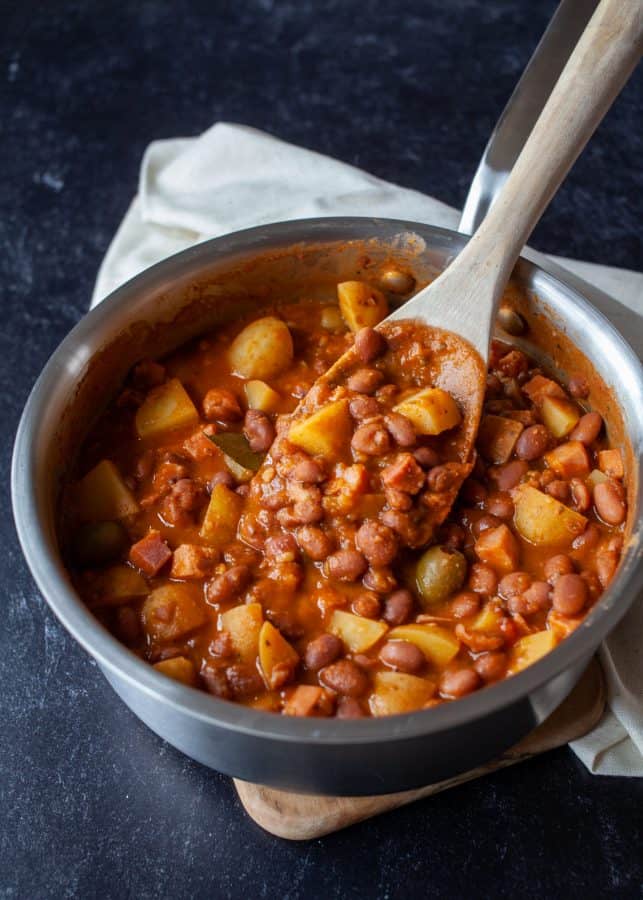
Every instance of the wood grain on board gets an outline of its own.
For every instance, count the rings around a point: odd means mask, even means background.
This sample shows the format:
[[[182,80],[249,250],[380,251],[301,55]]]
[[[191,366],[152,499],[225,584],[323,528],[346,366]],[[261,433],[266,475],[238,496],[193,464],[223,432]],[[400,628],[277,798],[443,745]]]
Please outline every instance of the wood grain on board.
[[[256,823],[275,836],[291,840],[310,840],[341,829],[368,818],[430,796],[473,779],[563,745],[586,734],[601,718],[605,704],[605,687],[603,675],[598,661],[594,659],[570,695],[541,725],[497,759],[468,772],[421,788],[398,793],[367,797],[326,797],[297,794],[234,779],[234,784],[245,810]]]

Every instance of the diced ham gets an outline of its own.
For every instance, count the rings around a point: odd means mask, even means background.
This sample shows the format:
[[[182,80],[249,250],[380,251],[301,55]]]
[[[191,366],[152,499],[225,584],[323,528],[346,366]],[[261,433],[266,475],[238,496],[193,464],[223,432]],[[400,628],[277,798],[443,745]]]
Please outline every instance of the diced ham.
[[[194,461],[200,461],[209,457],[214,456],[220,453],[219,448],[209,439],[208,435],[213,436],[217,430],[215,424],[208,424],[197,429],[190,437],[186,439],[183,445],[183,449]]]
[[[129,552],[129,561],[146,575],[155,576],[165,565],[172,556],[172,552],[166,542],[162,540],[159,531],[151,530],[147,535],[132,546]]]
[[[219,560],[219,555],[214,549],[192,544],[183,544],[174,549],[170,577],[178,579],[197,579],[206,577],[210,575],[214,565]]]
[[[522,389],[532,402],[539,404],[544,396],[550,396],[562,398],[566,398],[565,392],[556,382],[541,375],[536,375],[523,385]]]
[[[425,474],[411,453],[400,453],[395,458],[393,462],[382,470],[381,477],[384,487],[411,494],[417,493],[423,486],[425,479]]]
[[[504,523],[496,527],[488,529],[482,532],[475,544],[474,549],[477,556],[482,562],[490,566],[498,572],[503,573],[512,572],[517,568],[519,559],[519,545],[514,535]]]
[[[598,466],[601,472],[613,478],[621,479],[624,475],[624,470],[622,457],[620,449],[616,448],[614,449],[603,450],[598,453]]]

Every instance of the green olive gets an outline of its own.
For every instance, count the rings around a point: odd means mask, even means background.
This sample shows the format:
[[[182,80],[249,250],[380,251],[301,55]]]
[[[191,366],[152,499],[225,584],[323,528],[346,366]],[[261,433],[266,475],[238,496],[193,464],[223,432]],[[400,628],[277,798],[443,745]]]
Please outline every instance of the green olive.
[[[120,556],[128,542],[128,535],[121,523],[114,521],[106,521],[82,525],[74,536],[72,545],[74,558],[78,564],[85,566],[99,566],[111,562]]]
[[[422,603],[427,608],[445,600],[462,586],[467,572],[467,563],[465,557],[459,552],[436,545],[425,551],[417,562],[415,574],[416,587]]]

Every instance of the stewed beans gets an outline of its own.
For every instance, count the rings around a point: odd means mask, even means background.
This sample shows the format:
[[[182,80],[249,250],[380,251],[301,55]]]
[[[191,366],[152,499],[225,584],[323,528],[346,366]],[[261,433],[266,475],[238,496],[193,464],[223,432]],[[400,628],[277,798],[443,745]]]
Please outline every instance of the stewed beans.
[[[133,651],[165,675],[226,700],[285,715],[352,718],[409,712],[469,695],[524,669],[570,634],[594,606],[618,569],[627,510],[625,463],[618,446],[611,446],[601,412],[585,408],[592,386],[581,373],[573,373],[566,386],[543,373],[520,349],[494,341],[475,459],[461,457],[464,410],[457,393],[435,384],[433,364],[448,350],[448,336],[436,341],[414,323],[397,322],[374,328],[387,313],[389,296],[412,289],[412,276],[390,270],[378,286],[356,281],[338,285],[338,298],[292,303],[223,327],[159,362],[141,361],[88,438],[63,503],[65,545],[75,585],[100,620]],[[509,307],[502,307],[507,332],[526,323]],[[352,363],[339,374],[331,367],[353,345]],[[464,479],[454,506],[452,494]]]

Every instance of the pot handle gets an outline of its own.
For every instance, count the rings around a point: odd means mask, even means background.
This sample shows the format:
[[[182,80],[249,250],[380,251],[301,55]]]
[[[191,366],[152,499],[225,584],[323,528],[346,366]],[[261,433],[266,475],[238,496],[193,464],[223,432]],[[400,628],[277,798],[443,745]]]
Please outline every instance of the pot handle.
[[[461,233],[472,234],[485,217],[508,176],[563,69],[598,4],[598,0],[562,0],[504,109],[486,147],[468,193],[458,228]]]

